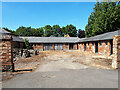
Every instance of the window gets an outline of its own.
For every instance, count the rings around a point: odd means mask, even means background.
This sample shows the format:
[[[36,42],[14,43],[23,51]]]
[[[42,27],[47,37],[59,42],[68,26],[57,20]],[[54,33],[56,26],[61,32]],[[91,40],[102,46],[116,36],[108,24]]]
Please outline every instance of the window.
[[[94,42],[92,44],[94,47]]]
[[[99,43],[100,47],[101,45],[101,40]]]
[[[105,41],[106,46],[107,45],[107,41]]]
[[[88,41],[88,45],[89,47],[89,43]]]

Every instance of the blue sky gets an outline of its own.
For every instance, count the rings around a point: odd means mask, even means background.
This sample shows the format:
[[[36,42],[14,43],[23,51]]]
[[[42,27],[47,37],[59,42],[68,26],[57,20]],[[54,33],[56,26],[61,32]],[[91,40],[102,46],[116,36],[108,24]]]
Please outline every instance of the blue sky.
[[[2,26],[10,29],[15,30],[20,26],[32,26],[30,27],[37,28],[42,27],[46,25],[50,25],[52,26],[57,24],[61,26],[59,27],[65,26],[69,24],[72,24],[76,26],[78,30],[79,29],[80,29],[84,30],[86,25],[88,21],[88,18],[93,11],[94,6],[95,2],[3,2],[2,5]]]

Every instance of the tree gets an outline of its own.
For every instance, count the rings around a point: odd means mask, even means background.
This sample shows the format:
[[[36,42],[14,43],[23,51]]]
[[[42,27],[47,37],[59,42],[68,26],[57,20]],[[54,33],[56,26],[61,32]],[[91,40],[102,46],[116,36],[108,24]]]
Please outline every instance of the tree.
[[[47,37],[51,37],[49,36],[53,35],[53,30],[51,26],[49,25],[47,25],[44,27],[45,31],[45,36]]]
[[[80,29],[78,31],[78,37],[80,38],[84,38],[85,36],[85,31]]]
[[[35,28],[37,29],[33,28],[32,27],[32,31],[31,34],[32,32],[31,36],[36,36],[43,37],[44,35],[44,33],[43,28]]]
[[[67,34],[67,32],[65,32],[65,28],[64,25],[61,29],[61,36],[63,36]]]
[[[31,34],[31,27],[24,27],[23,26],[19,27],[16,31],[16,34],[22,36],[30,36]]]
[[[24,40],[26,49],[29,49],[30,48],[29,41],[29,39],[28,41],[25,37]]]
[[[52,30],[53,28],[53,34],[55,37],[62,36],[62,34],[61,29],[59,25],[53,25]]]
[[[22,26],[18,28],[15,33],[18,35],[23,36],[37,36],[41,37],[44,36],[44,32],[42,26],[41,28],[37,28],[25,27]]]
[[[86,37],[94,36],[97,35],[107,32],[118,30],[120,27],[120,2],[98,2],[95,4],[94,13],[93,11],[88,19],[88,23],[85,28],[85,33]]]
[[[64,34],[67,34],[71,37],[76,37],[77,35],[77,31],[76,27],[71,24],[69,26],[68,24],[65,28]]]

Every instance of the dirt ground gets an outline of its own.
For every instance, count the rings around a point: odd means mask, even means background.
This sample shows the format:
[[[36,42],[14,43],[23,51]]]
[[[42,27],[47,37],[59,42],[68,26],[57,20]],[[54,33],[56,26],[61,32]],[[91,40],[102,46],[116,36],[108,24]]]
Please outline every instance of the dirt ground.
[[[15,68],[16,72],[13,73],[9,72],[3,72],[3,76],[2,79],[4,80],[9,79],[18,74],[23,74],[25,72],[30,72],[36,70],[38,66],[42,66],[43,63],[49,63],[45,65],[44,65],[41,70],[42,71],[49,71],[56,70],[56,71],[62,68],[72,69],[76,69],[87,68],[89,66],[91,66],[95,68],[106,69],[112,69],[111,66],[111,59],[107,57],[107,58],[100,55],[87,53],[83,53],[79,51],[74,51],[70,50],[72,51],[43,51],[39,53],[39,55],[34,56],[24,59],[19,59],[19,60],[15,62]],[[39,69],[36,71],[40,71]],[[52,62],[50,63],[47,62]]]
[[[107,69],[112,69],[111,65],[112,63],[112,57],[107,57],[102,55],[96,54],[86,53],[88,52],[84,53],[77,50],[76,51],[70,50],[68,51],[51,51],[53,52],[49,51],[45,53],[47,53],[47,57],[44,58],[50,59],[47,61],[58,61],[63,60],[64,61],[68,60],[74,62],[82,64],[89,66],[96,67],[94,68]]]
[[[40,55],[31,57],[26,59],[21,60],[16,62],[16,70],[27,69],[33,69],[33,71],[31,72],[26,72],[25,70],[24,74],[20,74],[16,75],[12,78],[9,80],[4,80],[2,84],[3,86],[1,87],[6,88],[49,88],[117,88],[118,86],[118,71],[116,70],[110,70],[111,69],[111,62],[110,58],[97,55],[93,55],[76,51],[47,51],[43,52],[40,52]],[[110,69],[109,70],[105,70],[108,69]]]

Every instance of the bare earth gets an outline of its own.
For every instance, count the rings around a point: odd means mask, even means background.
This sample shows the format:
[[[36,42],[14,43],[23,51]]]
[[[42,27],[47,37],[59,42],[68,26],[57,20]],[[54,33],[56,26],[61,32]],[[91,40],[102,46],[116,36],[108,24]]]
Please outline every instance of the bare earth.
[[[24,69],[36,67],[38,68],[33,71],[34,72],[24,72],[24,74],[19,74],[8,80],[3,81],[2,86],[4,88],[118,88],[118,71],[116,70],[111,70],[111,65],[110,59],[98,58],[97,59],[89,54],[86,56],[85,52],[84,54],[78,51],[71,51],[67,52],[61,51],[47,51],[45,52],[41,52],[42,57],[39,55],[34,57],[34,58],[32,57],[24,64],[24,60],[18,61],[16,65],[17,65],[16,69]],[[100,64],[100,59],[103,62],[101,63]],[[24,65],[27,66],[23,68]],[[29,63],[32,62],[33,64]],[[91,59],[91,63],[90,61]],[[27,65],[25,65],[26,63]],[[21,64],[21,68],[20,66]]]

